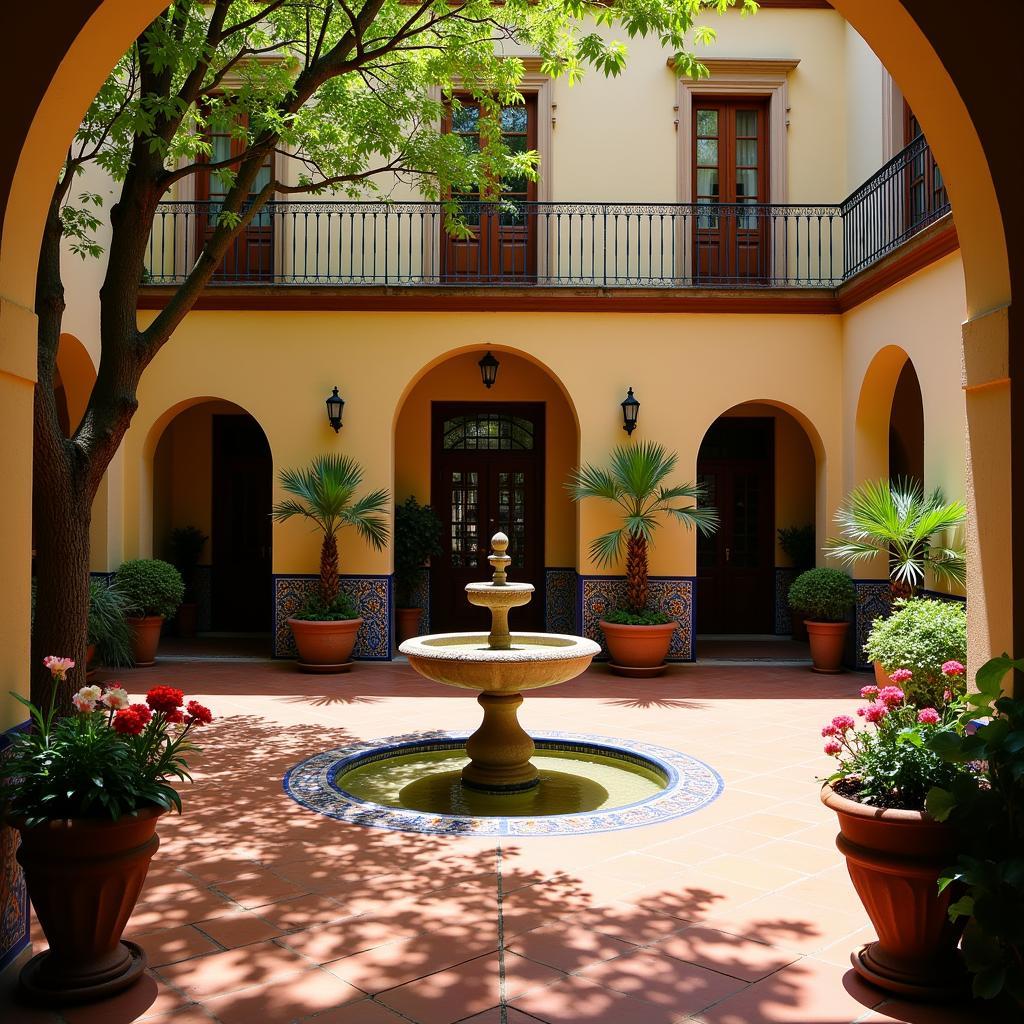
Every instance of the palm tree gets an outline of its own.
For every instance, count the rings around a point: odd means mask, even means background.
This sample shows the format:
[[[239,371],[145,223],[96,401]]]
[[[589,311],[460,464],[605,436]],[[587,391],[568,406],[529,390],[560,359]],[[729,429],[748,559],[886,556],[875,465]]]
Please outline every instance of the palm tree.
[[[919,481],[908,479],[895,481],[883,480],[865,482],[851,492],[845,504],[834,515],[843,538],[829,540],[824,549],[850,566],[884,553],[887,558],[893,597],[910,597],[925,580],[926,569],[941,583],[966,584],[966,560],[963,546],[951,547],[942,542],[944,535],[960,527],[966,519],[967,509],[962,501],[946,502],[938,488],[926,495]]]
[[[666,488],[664,481],[676,467],[678,455],[653,441],[618,447],[613,450],[609,469],[602,469],[587,465],[574,471],[567,486],[574,500],[599,498],[616,503],[621,511],[622,522],[619,527],[594,539],[590,547],[591,556],[600,567],[619,561],[624,544],[626,550],[627,604],[629,611],[638,615],[646,609],[648,598],[648,552],[662,517],[669,517],[689,527],[694,526],[703,534],[713,533],[718,528],[718,515],[715,509],[674,504],[681,499],[699,500],[704,497],[703,488],[691,483]]]
[[[362,480],[362,470],[358,463],[346,456],[325,455],[316,457],[308,468],[281,471],[282,488],[293,497],[275,504],[271,513],[274,521],[283,522],[296,516],[310,520],[323,534],[320,564],[320,597],[325,605],[331,606],[338,596],[338,554],[337,535],[344,527],[353,527],[360,536],[379,551],[386,545],[389,535],[386,513],[390,499],[388,491],[384,489],[376,490],[356,500],[354,495]]]

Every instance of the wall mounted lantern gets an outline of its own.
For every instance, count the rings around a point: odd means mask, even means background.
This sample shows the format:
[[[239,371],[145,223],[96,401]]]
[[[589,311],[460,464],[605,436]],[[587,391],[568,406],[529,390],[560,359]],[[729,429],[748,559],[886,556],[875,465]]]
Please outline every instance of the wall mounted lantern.
[[[478,365],[480,369],[482,381],[485,387],[489,389],[494,385],[499,367],[499,362],[488,349],[483,358],[479,360]]]
[[[327,415],[330,424],[336,433],[340,431],[342,424],[343,409],[345,402],[339,395],[339,388],[335,386],[330,396],[326,400]]]
[[[637,425],[638,414],[640,403],[634,396],[633,390],[630,386],[626,399],[622,401],[621,405],[623,414],[623,428],[630,436]]]

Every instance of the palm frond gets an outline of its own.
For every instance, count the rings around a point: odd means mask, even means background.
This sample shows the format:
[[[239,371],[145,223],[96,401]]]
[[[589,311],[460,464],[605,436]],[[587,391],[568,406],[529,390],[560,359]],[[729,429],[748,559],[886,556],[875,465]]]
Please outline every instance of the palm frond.
[[[620,559],[626,532],[625,528],[618,528],[595,538],[590,545],[590,553],[593,560],[600,568],[614,563]]]
[[[271,513],[272,518],[279,523],[297,516],[313,520],[321,529],[324,525],[317,515],[308,505],[304,505],[293,499],[285,499],[273,506]]]
[[[694,527],[703,535],[708,536],[716,532],[720,524],[720,520],[717,510],[711,507],[667,507],[663,511],[688,528]]]
[[[572,471],[566,486],[574,500],[578,501],[587,498],[595,497],[613,501],[617,501],[621,494],[622,488],[619,482],[615,480],[609,471],[588,464]]]
[[[674,470],[678,460],[676,453],[667,451],[663,446],[655,442],[645,441],[637,444],[621,446],[614,449],[611,456],[611,473],[635,502],[646,502],[657,490],[666,476]]]

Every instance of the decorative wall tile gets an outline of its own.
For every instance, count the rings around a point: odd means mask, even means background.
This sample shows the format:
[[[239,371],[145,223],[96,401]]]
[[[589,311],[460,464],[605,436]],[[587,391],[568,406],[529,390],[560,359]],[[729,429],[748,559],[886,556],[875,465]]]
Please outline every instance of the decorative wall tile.
[[[353,658],[373,660],[391,660],[392,617],[391,576],[369,576],[339,575],[340,589],[354,600],[364,621],[353,652]],[[295,657],[297,653],[287,619],[307,598],[316,592],[319,575],[274,575],[273,581],[274,617],[273,621],[274,657]]]
[[[882,580],[854,580],[855,593],[854,628],[850,631],[852,643],[848,644],[847,661],[859,669],[869,669],[873,666],[866,659],[863,648],[874,620],[881,616],[887,616],[891,609],[891,591],[889,579]]]
[[[550,567],[545,569],[545,629],[549,632],[575,635],[577,630],[577,574],[575,568],[556,568]]]
[[[20,836],[17,831],[0,823],[0,969],[4,968],[28,946],[30,922],[28,893],[21,868],[15,859]],[[9,749],[9,734],[0,734],[0,763],[7,758]],[[21,728],[25,728],[30,724],[26,722]]]
[[[792,616],[788,598],[788,592],[799,571],[791,567],[775,567],[774,603],[774,635],[790,635],[792,631]]]
[[[673,634],[668,656],[669,661],[694,661],[695,613],[695,579],[691,577],[649,577],[650,604],[677,620],[680,626]],[[602,656],[607,658],[607,650],[598,622],[607,613],[625,604],[625,577],[597,576],[580,576],[578,588],[579,600],[577,621],[582,635],[602,644]]]
[[[423,567],[417,572],[410,589],[410,607],[418,607],[424,610],[420,622],[421,634],[430,634],[430,572],[429,567]]]

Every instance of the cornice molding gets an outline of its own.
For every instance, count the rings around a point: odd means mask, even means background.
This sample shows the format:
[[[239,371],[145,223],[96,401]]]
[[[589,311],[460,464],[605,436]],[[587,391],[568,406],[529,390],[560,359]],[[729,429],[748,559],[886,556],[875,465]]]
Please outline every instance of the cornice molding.
[[[703,57],[698,55],[699,62],[708,68],[712,79],[717,75],[733,74],[738,75],[753,75],[774,76],[787,74],[799,65],[800,58],[771,57],[767,58],[735,57]],[[666,62],[667,66],[674,69],[675,65],[675,57],[669,57]],[[687,80],[693,82],[707,83],[709,79]]]

